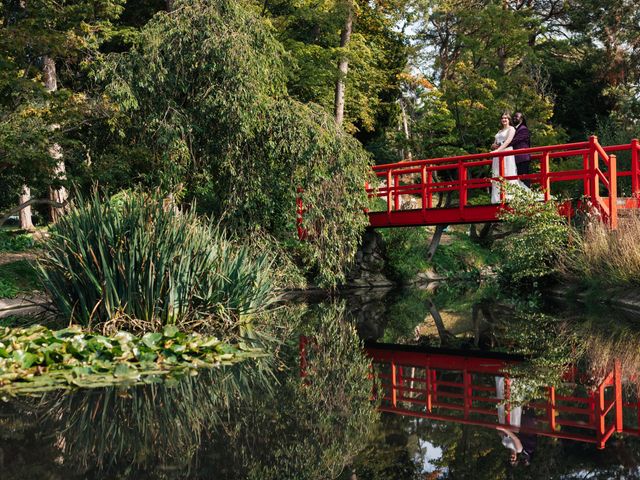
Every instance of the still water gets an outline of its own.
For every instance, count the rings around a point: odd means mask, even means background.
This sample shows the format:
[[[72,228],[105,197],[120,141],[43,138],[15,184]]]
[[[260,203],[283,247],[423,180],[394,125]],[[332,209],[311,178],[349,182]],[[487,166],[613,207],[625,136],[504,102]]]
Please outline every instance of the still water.
[[[640,314],[547,301],[543,304],[495,302],[492,293],[444,285],[432,291],[418,290],[352,292],[344,297],[294,309],[304,317],[302,332],[293,332],[274,360],[249,362],[167,382],[126,388],[89,389],[4,399],[0,404],[0,479],[241,479],[444,479],[555,478],[640,479],[640,448],[637,376],[640,371]],[[316,326],[349,321],[375,361],[370,371],[348,330],[328,327],[319,334]],[[299,333],[308,335],[303,359],[300,355]],[[331,340],[329,348],[322,345],[322,335]],[[372,399],[383,413],[375,414]]]

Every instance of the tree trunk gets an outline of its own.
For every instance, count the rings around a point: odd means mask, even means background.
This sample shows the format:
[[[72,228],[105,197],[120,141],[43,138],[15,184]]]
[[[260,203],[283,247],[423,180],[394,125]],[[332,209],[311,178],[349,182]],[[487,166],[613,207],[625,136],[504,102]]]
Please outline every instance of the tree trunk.
[[[409,149],[410,136],[408,124],[408,120],[405,105],[403,99],[400,99],[401,112],[402,124],[405,139],[407,146],[406,151],[403,147],[402,155],[403,153],[403,160],[412,161],[412,155],[410,147]]]
[[[44,86],[48,92],[55,92],[57,89],[57,76],[55,60],[49,56],[43,56],[43,66]],[[66,170],[63,158],[62,147],[57,143],[53,143],[49,148],[49,154],[56,162],[56,166],[54,170],[54,175],[60,180],[66,180]],[[61,204],[65,203],[68,197],[68,193],[64,187],[57,188],[59,189],[49,188],[49,196],[51,201]],[[56,222],[60,218],[64,211],[51,205],[50,210],[50,214],[52,222]],[[60,127],[52,124],[51,129],[53,131]]]
[[[442,235],[444,231],[448,225],[437,225],[434,233],[431,240],[427,253],[427,260],[431,261],[436,252],[441,240]],[[446,195],[445,209],[449,207],[451,203],[451,192],[449,191]]]
[[[348,71],[348,58],[342,50],[338,65],[338,77],[336,81],[335,92],[335,98],[334,109],[335,121],[337,125],[341,125],[344,119],[345,93],[345,81]],[[344,49],[348,46],[352,32],[353,20],[353,5],[351,0],[348,0],[347,7],[347,13],[341,35],[340,44],[340,48]]]
[[[19,211],[19,215],[20,225],[21,229],[26,230],[34,230],[34,226],[32,222],[32,216],[31,207],[27,206]],[[24,184],[23,188],[22,193],[19,197],[19,206],[27,202],[31,199],[31,195],[30,188]]]

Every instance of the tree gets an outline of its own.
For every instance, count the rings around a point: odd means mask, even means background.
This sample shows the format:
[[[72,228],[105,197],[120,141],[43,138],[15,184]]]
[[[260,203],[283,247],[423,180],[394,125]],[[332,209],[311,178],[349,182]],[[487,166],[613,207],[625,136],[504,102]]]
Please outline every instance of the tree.
[[[70,134],[86,121],[92,105],[85,95],[74,93],[73,89],[81,83],[86,67],[100,43],[112,33],[112,21],[121,13],[124,0],[46,2],[37,0],[5,0],[0,7],[1,34],[0,39],[0,105],[0,151],[3,155],[0,172],[8,180],[7,186],[25,202],[30,194],[28,185],[42,197],[49,188],[59,192],[66,180],[65,168],[61,162],[62,149],[70,145]],[[28,211],[22,210],[25,226],[29,224]],[[51,204],[64,203],[64,194],[57,194],[57,201]],[[65,88],[58,89],[58,84],[65,84]]]
[[[368,203],[363,187],[368,171],[368,156],[357,142],[337,126],[329,114],[312,104],[303,104],[287,95],[284,50],[265,21],[250,11],[248,3],[224,1],[213,4],[199,0],[176,2],[174,12],[157,14],[143,29],[130,52],[110,54],[102,74],[110,100],[120,114],[115,120],[125,136],[128,150],[138,149],[148,162],[137,174],[149,185],[164,184],[169,191],[179,189],[185,203],[197,202],[199,210],[244,236],[256,228],[265,230],[281,242],[289,242],[303,262],[316,273],[320,281],[334,283],[355,251],[367,218],[361,213]],[[309,240],[302,246],[295,240],[296,190],[303,187],[302,198],[308,210],[304,217]]]

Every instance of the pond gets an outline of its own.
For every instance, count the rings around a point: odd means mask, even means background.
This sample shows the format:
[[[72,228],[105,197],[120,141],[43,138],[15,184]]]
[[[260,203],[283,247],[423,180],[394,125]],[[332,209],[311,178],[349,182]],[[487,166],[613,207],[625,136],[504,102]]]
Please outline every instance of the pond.
[[[326,330],[333,347],[327,349],[312,328],[299,344],[295,337],[273,361],[261,359],[143,385],[48,392],[29,396],[5,397],[0,404],[0,479],[46,478],[51,479],[111,478],[126,479],[344,478],[351,479],[640,478],[640,445],[637,377],[640,367],[640,313],[588,308],[577,304],[548,301],[541,305],[496,303],[491,292],[444,284],[432,290],[352,291],[340,298],[316,302],[302,312],[306,324],[352,321],[373,360],[373,370],[363,367],[354,342],[342,336],[346,330]],[[511,464],[511,448],[519,441],[522,450]],[[383,413],[372,415],[372,401]]]

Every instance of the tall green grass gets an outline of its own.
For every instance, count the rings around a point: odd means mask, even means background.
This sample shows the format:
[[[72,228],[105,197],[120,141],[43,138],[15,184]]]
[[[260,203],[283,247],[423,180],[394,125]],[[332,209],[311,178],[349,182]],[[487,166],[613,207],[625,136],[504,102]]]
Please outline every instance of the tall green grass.
[[[75,207],[57,223],[45,248],[45,252],[39,268],[44,286],[63,318],[82,325],[110,330],[115,328],[136,331],[159,330],[163,325],[174,324],[184,329],[200,329],[221,335],[235,333],[253,315],[267,308],[275,299],[270,278],[271,260],[265,255],[251,255],[248,249],[231,241],[220,228],[198,217],[193,211],[183,212],[165,206],[159,196],[139,193],[125,195],[116,203],[107,202],[95,191],[89,199],[78,198]]]

